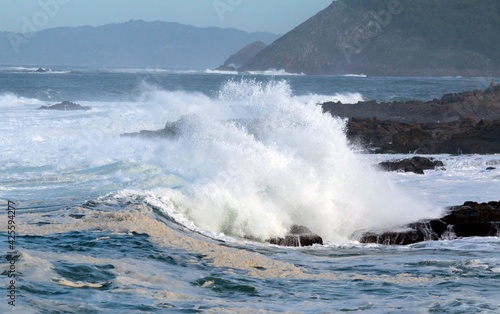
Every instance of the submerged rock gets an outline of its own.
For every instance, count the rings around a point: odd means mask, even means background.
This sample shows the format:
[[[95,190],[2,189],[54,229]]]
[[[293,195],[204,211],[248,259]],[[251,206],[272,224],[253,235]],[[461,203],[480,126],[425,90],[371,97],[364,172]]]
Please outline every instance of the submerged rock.
[[[444,165],[442,162],[433,158],[421,157],[417,156],[410,159],[405,159],[394,161],[388,161],[379,163],[379,167],[384,170],[388,171],[392,171],[411,172],[418,174],[424,174],[424,170],[430,170],[435,169],[439,167],[443,167]]]
[[[283,239],[283,237],[276,237],[266,240],[266,242],[282,246],[291,246],[296,247],[307,246],[311,246],[314,244],[323,244],[323,241],[321,237],[311,231],[306,227],[298,225],[293,225]]]
[[[93,109],[91,107],[83,106],[80,105],[69,101],[64,101],[61,103],[55,104],[51,106],[42,106],[38,109],[41,110],[50,110],[69,111],[84,110],[84,111]]]
[[[447,214],[440,219],[424,220],[404,226],[399,230],[375,232],[364,232],[357,237],[361,243],[374,243],[390,245],[406,245],[424,241],[430,241],[444,239],[451,239],[475,236],[500,236],[500,202],[492,202],[479,204],[475,202],[467,202],[462,205],[448,208]]]

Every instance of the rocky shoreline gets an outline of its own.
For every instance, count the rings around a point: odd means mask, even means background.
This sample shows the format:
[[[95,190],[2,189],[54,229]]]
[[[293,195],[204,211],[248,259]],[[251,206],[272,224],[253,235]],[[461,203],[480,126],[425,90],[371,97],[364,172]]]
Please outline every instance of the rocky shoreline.
[[[351,142],[362,145],[372,152],[377,153],[392,153],[449,154],[487,154],[500,153],[500,84],[493,84],[484,91],[478,90],[454,94],[446,94],[440,99],[425,102],[419,101],[406,101],[386,103],[378,103],[374,101],[362,102],[355,104],[343,104],[339,102],[329,102],[321,104],[323,111],[339,117],[348,118],[347,129],[347,136]]]
[[[477,237],[500,236],[500,201],[486,203],[466,202],[460,206],[449,207],[445,216],[438,219],[427,220],[423,220],[399,227],[399,230],[387,231],[368,231],[352,236],[362,243],[373,243],[389,245],[407,245],[425,241],[429,241],[460,238],[477,236]]]
[[[468,237],[491,237],[500,236],[500,200],[488,203],[466,202],[462,205],[447,208],[446,213],[443,217],[436,219],[428,219],[422,220],[402,226],[396,226],[392,230],[370,231],[364,231],[356,232],[351,238],[365,244],[370,243],[388,245],[407,245],[427,241],[450,240]],[[315,244],[323,245],[323,241],[321,237],[303,226],[294,225],[284,237],[276,237],[266,240],[267,243],[283,246],[301,247],[306,246],[311,246]]]
[[[385,103],[361,102],[357,104],[327,103],[322,104],[324,112],[337,116],[348,118],[347,135],[351,142],[362,145],[372,152],[383,153],[454,154],[487,154],[500,153],[500,85],[492,84],[488,89],[445,95],[441,98],[426,102],[414,101]],[[476,236],[500,236],[500,201],[485,203],[466,202],[462,205],[448,208],[445,216],[437,219],[422,220],[403,226],[398,226],[391,230],[374,231],[368,230],[358,232],[351,237],[362,243],[374,243],[392,245],[406,245],[424,241],[440,240]],[[411,158],[384,162],[378,165],[379,169],[389,171],[409,171],[420,174],[429,169],[444,169],[443,163],[438,160],[422,157]],[[288,233],[282,237],[267,239],[268,243],[284,246],[307,246],[324,243],[321,237],[303,226],[292,226]],[[184,117],[176,121],[167,123],[163,129],[152,131],[144,131],[120,135],[128,137],[176,139],[185,129],[190,117]],[[493,166],[486,170],[495,170]]]

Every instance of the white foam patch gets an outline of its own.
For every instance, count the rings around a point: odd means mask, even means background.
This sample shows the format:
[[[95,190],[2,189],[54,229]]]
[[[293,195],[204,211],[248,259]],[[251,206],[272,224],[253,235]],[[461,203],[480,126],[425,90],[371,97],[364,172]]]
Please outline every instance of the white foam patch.
[[[56,277],[52,279],[52,280],[60,285],[73,288],[87,288],[98,289],[103,287],[106,283],[94,283],[78,281],[73,281],[62,278],[58,278]]]

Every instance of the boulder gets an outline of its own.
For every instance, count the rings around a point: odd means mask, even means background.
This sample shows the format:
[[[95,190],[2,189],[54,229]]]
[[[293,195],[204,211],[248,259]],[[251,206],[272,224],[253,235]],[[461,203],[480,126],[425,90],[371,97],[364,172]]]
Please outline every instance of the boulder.
[[[460,206],[449,207],[445,216],[439,219],[427,220],[423,220],[401,227],[396,230],[373,231],[367,232],[357,233],[354,237],[358,238],[361,243],[374,243],[390,245],[406,245],[424,241],[430,241],[444,239],[451,239],[476,236],[482,237],[489,236],[500,236],[500,202],[479,203],[473,202],[467,202]]]
[[[83,110],[85,111],[93,109],[91,107],[83,106],[80,105],[69,101],[64,101],[61,103],[55,104],[51,106],[42,106],[38,109],[41,110],[49,110],[70,111]]]
[[[439,167],[443,167],[444,165],[442,162],[433,158],[421,157],[417,156],[409,159],[403,159],[395,161],[388,161],[379,163],[379,167],[383,170],[388,171],[411,172],[418,174],[424,174],[424,170],[430,170],[435,169]]]
[[[323,241],[320,236],[312,232],[306,227],[298,225],[293,225],[288,233],[283,237],[274,237],[265,241],[275,245],[286,246],[291,246],[296,247],[311,246],[314,244],[318,244],[323,245]]]
[[[167,122],[164,128],[159,130],[143,130],[139,132],[127,133],[122,134],[119,136],[126,137],[130,137],[150,139],[164,138],[168,139],[172,139],[176,138],[180,135],[182,128],[186,125],[188,117],[182,117],[178,120],[173,122]]]

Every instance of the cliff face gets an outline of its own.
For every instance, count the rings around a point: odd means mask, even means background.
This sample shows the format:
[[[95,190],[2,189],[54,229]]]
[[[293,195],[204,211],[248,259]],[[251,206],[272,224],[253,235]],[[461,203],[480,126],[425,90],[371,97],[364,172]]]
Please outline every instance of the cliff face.
[[[218,70],[229,70],[233,71],[239,69],[243,65],[256,56],[260,52],[267,47],[267,44],[260,41],[258,41],[245,46],[245,47],[229,57],[222,66],[219,67]]]
[[[500,75],[500,43],[497,38],[500,33],[500,1],[494,0],[475,1],[471,0],[418,0],[337,0],[325,9],[274,42],[241,67],[241,71],[252,70],[283,69],[289,72],[312,74],[337,74],[360,73],[371,75],[465,75],[496,76]]]

